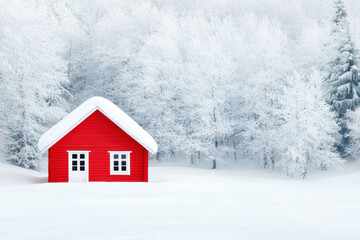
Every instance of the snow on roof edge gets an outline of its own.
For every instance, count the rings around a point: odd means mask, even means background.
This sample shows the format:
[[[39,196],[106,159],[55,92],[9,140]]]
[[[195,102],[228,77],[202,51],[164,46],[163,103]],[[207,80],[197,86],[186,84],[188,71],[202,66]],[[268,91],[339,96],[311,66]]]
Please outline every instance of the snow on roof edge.
[[[47,150],[83,121],[95,111],[98,110],[101,112],[145,148],[151,153],[154,154],[157,152],[158,148],[156,141],[152,138],[150,134],[148,133],[130,117],[117,106],[108,100],[102,97],[92,97],[83,103],[67,115],[67,116],[52,127],[41,136],[38,143],[38,147],[41,153],[45,152]]]

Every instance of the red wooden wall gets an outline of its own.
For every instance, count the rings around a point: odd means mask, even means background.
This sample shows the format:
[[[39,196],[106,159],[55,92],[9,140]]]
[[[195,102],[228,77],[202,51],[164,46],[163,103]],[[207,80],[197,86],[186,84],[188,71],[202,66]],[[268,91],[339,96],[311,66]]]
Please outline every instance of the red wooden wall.
[[[148,151],[99,111],[97,110],[61,139],[49,149],[49,164],[48,168],[49,174],[49,182],[68,182],[68,151],[91,151],[89,154],[89,181],[124,181],[128,182],[137,181],[148,181]],[[108,151],[133,151],[130,155],[130,175],[110,175],[110,156]]]

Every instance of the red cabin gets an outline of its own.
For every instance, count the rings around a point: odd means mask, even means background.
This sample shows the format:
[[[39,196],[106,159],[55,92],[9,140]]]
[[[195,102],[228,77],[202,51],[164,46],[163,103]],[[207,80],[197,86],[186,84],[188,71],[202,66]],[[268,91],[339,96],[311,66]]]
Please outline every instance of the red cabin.
[[[157,151],[157,144],[153,138],[131,118],[115,105],[109,101],[101,97],[93,97],[86,101],[41,136],[38,146],[41,152],[48,150],[48,163],[49,182],[80,182],[97,181],[120,182],[148,182],[148,153],[155,154]]]

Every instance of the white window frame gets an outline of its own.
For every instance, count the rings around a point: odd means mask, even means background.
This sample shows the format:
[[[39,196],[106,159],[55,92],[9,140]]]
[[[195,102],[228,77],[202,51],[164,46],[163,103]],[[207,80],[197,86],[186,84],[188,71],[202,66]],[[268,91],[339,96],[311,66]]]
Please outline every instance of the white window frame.
[[[132,151],[108,151],[110,155],[110,175],[130,175],[130,153],[132,153]],[[126,171],[122,171],[121,168],[121,161],[124,161],[121,157],[122,154],[126,154]],[[119,171],[114,171],[114,161],[119,161]],[[119,159],[114,159],[114,154],[118,154],[119,155]]]

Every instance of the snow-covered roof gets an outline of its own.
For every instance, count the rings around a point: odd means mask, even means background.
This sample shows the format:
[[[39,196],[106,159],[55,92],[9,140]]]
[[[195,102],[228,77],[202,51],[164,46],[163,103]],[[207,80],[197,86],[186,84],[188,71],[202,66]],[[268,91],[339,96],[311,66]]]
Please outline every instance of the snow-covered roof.
[[[152,154],[156,153],[158,148],[157,144],[153,138],[139,125],[130,117],[114,104],[108,100],[102,97],[92,97],[83,103],[55,125],[42,135],[38,143],[38,147],[41,153],[47,150],[68,133],[78,125],[95,111],[98,110],[101,112],[111,120]]]

